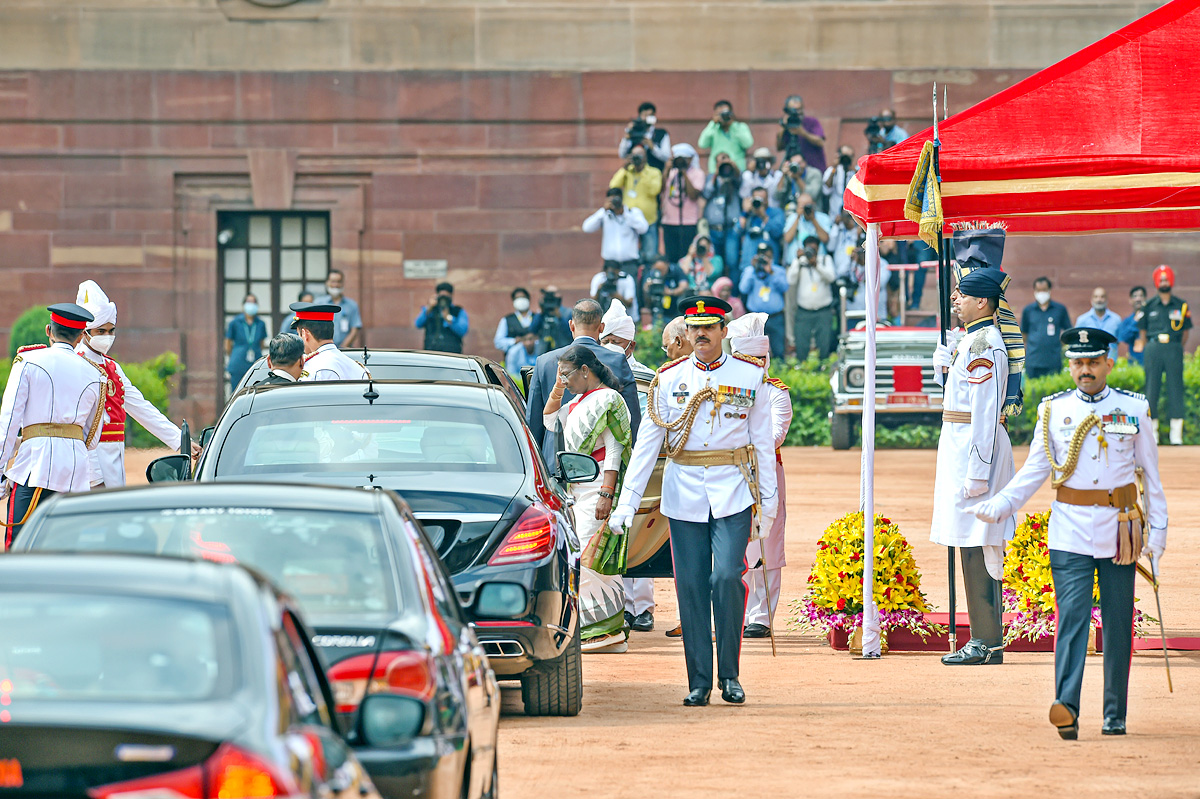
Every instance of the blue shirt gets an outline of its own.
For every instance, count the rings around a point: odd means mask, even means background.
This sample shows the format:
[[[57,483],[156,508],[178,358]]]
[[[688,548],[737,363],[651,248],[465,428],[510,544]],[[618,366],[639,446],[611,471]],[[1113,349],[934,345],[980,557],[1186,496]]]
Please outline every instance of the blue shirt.
[[[770,244],[774,253],[774,260],[779,261],[782,256],[782,236],[784,228],[784,218],[781,210],[774,208],[768,208],[766,222],[756,215],[751,219],[750,215],[744,216],[740,227],[741,243],[740,268],[744,270],[748,267],[757,251],[757,243],[764,242]],[[750,233],[750,227],[761,227],[761,235],[755,236]]]
[[[1075,324],[1076,327],[1090,327],[1104,330],[1116,337],[1121,323],[1120,317],[1114,312],[1107,309],[1103,318],[1099,317],[1094,309],[1091,309],[1078,317]],[[1114,342],[1109,349],[1109,357],[1116,360],[1118,352],[1118,343]]]
[[[459,308],[458,313],[452,317],[452,319],[448,326],[455,334],[461,338],[465,338],[469,327],[469,321],[467,312],[463,309]],[[427,307],[423,306],[415,322],[416,328],[424,328],[426,323],[427,315]]]
[[[1128,350],[1128,356],[1130,361],[1143,365],[1144,353],[1134,351],[1134,345],[1139,336],[1138,322],[1141,315],[1140,310],[1122,319],[1117,331],[1118,343],[1126,343]]]
[[[771,274],[760,277],[756,269],[748,268],[742,272],[739,288],[741,294],[746,297],[745,304],[747,311],[753,313],[764,312],[770,314],[780,313],[784,310],[785,298],[788,287],[786,272],[777,264],[773,264]]]
[[[229,358],[227,370],[236,383],[255,361],[261,357],[261,343],[269,337],[264,320],[257,316],[249,323],[244,315],[240,314],[229,322],[226,332],[226,338],[233,342]]]
[[[521,382],[520,370],[526,366],[533,367],[539,354],[536,346],[533,353],[529,353],[522,342],[518,342],[508,349],[505,359],[505,369],[519,386]]]
[[[802,248],[804,239],[810,236],[817,237],[816,226],[799,212],[792,212],[787,215],[784,225],[785,232],[799,216],[796,232],[792,240],[785,245],[782,262],[789,265],[794,262],[798,251]],[[830,218],[826,213],[819,211],[814,211],[814,219],[830,237],[829,245],[834,245],[833,226]],[[825,254],[833,254],[826,243],[820,243],[820,251]],[[855,242],[857,244],[857,230],[853,230]],[[835,271],[838,264],[835,258]]]
[[[335,301],[330,295],[325,294],[315,298],[316,304],[335,304],[340,306],[341,310],[336,313],[333,321],[334,325],[333,343],[339,348],[351,331],[363,327],[359,307],[355,301],[344,296]]]
[[[1022,312],[1020,328],[1025,338],[1026,348],[1026,372],[1029,378],[1059,372],[1063,367],[1062,346],[1060,342],[1060,335],[1072,325],[1066,307],[1052,300],[1044,311],[1036,302],[1028,304]]]

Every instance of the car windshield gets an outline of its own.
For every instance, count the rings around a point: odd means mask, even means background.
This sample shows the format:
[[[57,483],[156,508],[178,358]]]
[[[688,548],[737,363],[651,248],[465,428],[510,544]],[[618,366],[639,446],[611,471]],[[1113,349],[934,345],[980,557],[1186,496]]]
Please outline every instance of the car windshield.
[[[267,474],[375,472],[431,472],[524,474],[524,465],[516,436],[506,420],[492,413],[467,408],[404,406],[363,404],[352,407],[316,406],[275,409],[242,417],[233,424],[220,446],[215,468],[217,478]]]
[[[237,662],[228,608],[217,604],[152,597],[60,591],[52,593],[0,590],[0,687],[5,688],[5,704],[15,711],[23,700],[142,702],[177,702],[213,700],[229,696],[239,683],[233,664]]]
[[[131,552],[202,558],[217,562],[237,562],[254,567],[296,598],[306,614],[329,616],[380,612],[397,609],[396,591],[378,518],[370,514],[320,510],[213,506],[95,512],[84,515],[49,515],[37,529],[30,546],[37,550]]]

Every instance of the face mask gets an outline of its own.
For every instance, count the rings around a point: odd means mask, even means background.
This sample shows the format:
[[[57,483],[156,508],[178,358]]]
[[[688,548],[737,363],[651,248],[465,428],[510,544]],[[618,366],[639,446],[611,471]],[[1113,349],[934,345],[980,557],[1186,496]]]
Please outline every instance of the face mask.
[[[326,287],[331,297],[340,297],[344,290],[340,287]]]
[[[257,303],[249,302],[245,302],[243,308],[244,314],[248,316],[255,316],[259,311],[259,307]]]
[[[523,297],[519,297],[513,300],[513,309],[519,313],[524,313],[528,311],[530,306],[530,299]]]
[[[102,354],[107,354],[111,348],[115,340],[115,335],[91,335],[88,341],[89,346],[94,350]]]
[[[1039,291],[1034,293],[1035,301],[1040,305],[1045,305],[1049,303],[1051,295],[1049,291]]]
[[[652,126],[656,124],[657,119],[655,115],[649,115],[644,120],[647,125]]]

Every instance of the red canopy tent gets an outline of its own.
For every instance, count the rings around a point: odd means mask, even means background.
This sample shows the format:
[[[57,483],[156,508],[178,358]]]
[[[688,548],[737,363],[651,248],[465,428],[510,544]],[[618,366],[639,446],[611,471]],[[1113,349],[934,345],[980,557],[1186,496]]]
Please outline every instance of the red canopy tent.
[[[1107,231],[1200,229],[1200,0],[1174,0],[1113,34],[945,121],[939,128],[943,210],[945,221],[1004,220],[1009,234],[1077,234]],[[931,127],[886,151],[860,159],[860,170],[845,192],[845,207],[864,224],[879,223],[882,237],[917,238],[917,224],[904,219],[904,202],[923,144],[934,137]]]

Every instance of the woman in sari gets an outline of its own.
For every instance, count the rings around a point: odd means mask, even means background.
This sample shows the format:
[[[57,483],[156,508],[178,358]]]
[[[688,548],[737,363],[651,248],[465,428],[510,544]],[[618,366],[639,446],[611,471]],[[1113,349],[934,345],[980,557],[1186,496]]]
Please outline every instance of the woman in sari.
[[[544,419],[547,430],[562,426],[567,451],[589,453],[600,465],[600,474],[593,482],[572,484],[571,490],[575,500],[574,513],[581,547],[585,549],[593,536],[600,534],[611,511],[631,452],[632,433],[628,408],[617,390],[617,381],[609,368],[586,346],[572,345],[558,358],[558,379],[545,406]],[[627,650],[627,632],[624,626],[624,594],[621,575],[603,575],[581,565],[579,592],[583,651],[620,653]],[[563,402],[566,390],[574,396]]]

